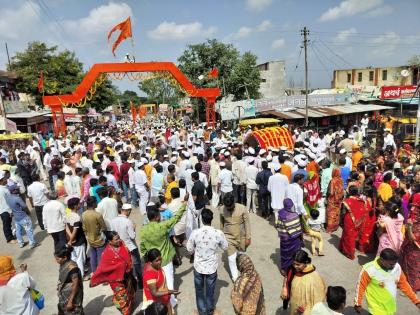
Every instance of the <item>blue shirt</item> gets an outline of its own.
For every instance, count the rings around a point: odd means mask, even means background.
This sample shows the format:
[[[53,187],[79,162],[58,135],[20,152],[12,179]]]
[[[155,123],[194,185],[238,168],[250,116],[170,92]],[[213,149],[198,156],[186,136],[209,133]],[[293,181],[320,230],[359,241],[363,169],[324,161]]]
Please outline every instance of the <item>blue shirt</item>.
[[[343,181],[343,185],[344,189],[346,189],[348,184],[348,180],[350,176],[351,170],[347,167],[343,166],[345,167],[340,167],[340,171],[341,177]]]
[[[98,204],[101,200],[101,199],[98,194],[98,189],[103,188],[101,187],[105,187],[101,185],[97,185],[93,187],[92,190],[93,198],[94,196]]]
[[[160,211],[161,222],[162,221],[166,221],[172,218],[173,216],[173,214],[171,210],[170,209],[166,209],[162,211]]]
[[[7,196],[6,195],[6,200],[9,206],[12,210],[13,216],[16,221],[20,221],[28,216],[24,210],[23,209],[27,208],[26,204],[25,204],[20,196],[16,194],[11,194]]]

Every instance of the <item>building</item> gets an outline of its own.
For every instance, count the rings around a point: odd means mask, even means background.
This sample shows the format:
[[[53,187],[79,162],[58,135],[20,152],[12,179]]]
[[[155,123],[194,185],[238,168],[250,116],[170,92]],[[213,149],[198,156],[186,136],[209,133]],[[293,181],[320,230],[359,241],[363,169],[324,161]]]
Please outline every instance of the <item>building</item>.
[[[257,66],[260,72],[261,80],[259,92],[261,93],[261,97],[265,99],[275,99],[281,97],[285,95],[285,78],[286,74],[285,69],[285,61],[280,60],[278,61],[271,61],[261,64]]]
[[[417,85],[417,82],[419,73],[419,69],[412,69],[408,66],[394,66],[392,67],[376,67],[378,68],[371,67],[350,69],[336,70],[333,73],[332,88],[345,88],[351,86],[374,86],[379,87],[388,86]],[[403,76],[401,73],[402,70],[408,70],[408,76]]]

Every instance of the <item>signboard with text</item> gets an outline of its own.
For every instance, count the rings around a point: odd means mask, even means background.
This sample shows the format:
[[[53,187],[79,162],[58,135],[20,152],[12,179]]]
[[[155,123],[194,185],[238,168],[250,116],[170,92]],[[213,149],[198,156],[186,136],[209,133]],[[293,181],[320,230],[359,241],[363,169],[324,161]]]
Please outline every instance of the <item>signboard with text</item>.
[[[416,87],[415,85],[412,85],[408,86],[385,86],[381,88],[381,99],[392,99],[405,98],[409,98],[413,97],[414,93],[415,93]]]
[[[222,102],[218,103],[222,120],[235,120],[250,117],[254,117],[256,112],[255,101],[251,99],[252,100],[246,100],[234,102]]]

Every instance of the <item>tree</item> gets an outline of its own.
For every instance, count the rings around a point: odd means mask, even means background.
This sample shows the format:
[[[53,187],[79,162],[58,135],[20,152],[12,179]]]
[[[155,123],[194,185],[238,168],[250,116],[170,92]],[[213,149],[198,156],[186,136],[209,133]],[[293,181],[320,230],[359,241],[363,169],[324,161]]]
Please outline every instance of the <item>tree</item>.
[[[248,89],[249,97],[254,99],[259,98],[260,75],[256,65],[257,57],[250,52],[246,52],[241,56],[240,52],[231,44],[225,44],[220,42],[215,39],[212,39],[200,44],[188,45],[186,49],[178,59],[179,67],[194,85],[201,87],[212,87],[219,86],[222,90],[223,95],[233,94],[235,100],[239,100],[248,98],[247,91]],[[219,79],[208,78],[207,73],[215,67],[219,70]],[[198,79],[201,75],[205,76],[202,80]]]
[[[48,47],[45,43],[39,42],[31,42],[25,51],[16,53],[12,58],[10,67],[7,69],[17,73],[19,77],[17,85],[17,89],[21,92],[27,93],[35,97],[37,103],[42,105],[41,94],[36,87],[42,70],[44,74],[44,95],[67,94],[72,93],[82,80],[85,74],[83,70],[83,64],[76,58],[75,53],[67,50],[58,53],[58,46]],[[95,109],[100,110],[115,103],[116,88],[112,86],[111,81],[107,80],[97,90],[96,94],[89,105]]]
[[[414,68],[420,67],[420,55],[415,55],[411,57],[408,61],[409,62],[407,62],[410,67],[416,67]]]
[[[124,109],[128,109],[130,105],[130,101],[134,102],[132,103],[136,105],[137,105],[143,102],[146,99],[143,97],[141,97],[134,91],[127,90],[118,96],[119,102],[120,100],[121,105]]]
[[[163,78],[155,78],[151,79],[144,80],[139,82],[139,87],[143,92],[147,94],[147,102],[151,103],[162,104],[162,103],[167,104],[176,104],[182,96],[182,92],[176,87],[171,84],[167,79]]]

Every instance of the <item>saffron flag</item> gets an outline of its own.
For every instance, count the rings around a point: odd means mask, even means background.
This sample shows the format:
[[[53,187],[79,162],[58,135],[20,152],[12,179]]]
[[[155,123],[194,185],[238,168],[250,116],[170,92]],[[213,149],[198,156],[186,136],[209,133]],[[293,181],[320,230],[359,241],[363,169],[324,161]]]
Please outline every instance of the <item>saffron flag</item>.
[[[128,38],[132,38],[132,35],[131,20],[129,16],[126,20],[115,26],[114,26],[108,34],[108,42],[113,32],[119,30],[121,31],[118,37],[112,46],[112,52],[115,57],[115,51],[118,45],[124,40]]]
[[[37,84],[38,91],[40,92],[44,90],[44,78],[43,71],[40,72],[40,77]]]
[[[211,78],[217,78],[219,73],[218,72],[218,68],[214,67],[216,68],[214,68],[208,73],[208,77]]]
[[[133,124],[136,122],[137,111],[135,107],[132,102],[131,100],[130,103],[130,107],[132,116]]]

